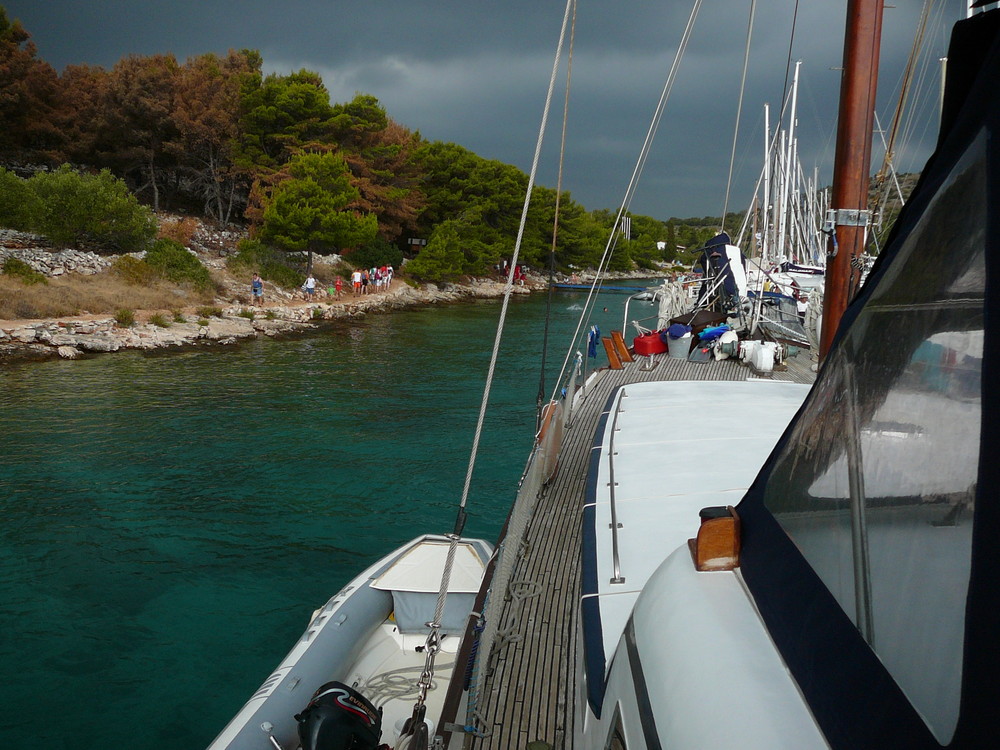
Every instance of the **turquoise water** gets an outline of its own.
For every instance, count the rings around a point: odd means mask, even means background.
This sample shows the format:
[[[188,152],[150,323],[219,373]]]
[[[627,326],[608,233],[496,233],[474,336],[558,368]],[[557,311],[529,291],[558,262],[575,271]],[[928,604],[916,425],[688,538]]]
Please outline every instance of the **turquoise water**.
[[[285,341],[259,340],[235,347],[152,355],[124,353],[75,362],[55,361],[0,368],[0,664],[0,739],[9,747],[194,749],[206,746],[272,669],[302,631],[311,613],[360,569],[420,532],[450,532],[461,491],[500,304],[487,302],[376,315]],[[505,517],[531,443],[545,295],[512,300],[504,346],[469,502],[468,535],[494,539]],[[584,296],[557,293],[550,365],[557,368]],[[605,294],[596,320],[604,331],[617,327],[624,296]]]

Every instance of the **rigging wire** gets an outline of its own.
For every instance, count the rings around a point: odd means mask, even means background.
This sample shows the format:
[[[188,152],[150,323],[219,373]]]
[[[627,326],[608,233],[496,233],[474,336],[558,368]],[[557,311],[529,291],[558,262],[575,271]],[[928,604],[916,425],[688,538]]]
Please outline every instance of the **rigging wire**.
[[[914,73],[923,45],[932,0],[925,0],[922,8],[917,30],[904,72],[901,90],[890,128],[889,136],[880,176],[883,180],[886,168],[894,161],[896,141],[898,135],[903,114],[910,91]]]
[[[629,207],[646,162],[667,101],[673,87],[680,61],[686,51],[692,30],[703,0],[694,0],[693,6],[676,52],[638,158],[629,181],[622,203],[617,213],[606,245],[598,265],[597,272],[590,288],[575,330],[572,336],[551,396],[554,401],[560,383],[566,373],[573,349],[583,327],[583,323],[589,316],[596,303],[596,292],[611,256],[617,244],[622,219]]]
[[[915,73],[920,60],[933,0],[924,0],[910,52],[902,76],[899,94],[889,129],[888,139],[879,125],[877,111],[874,113],[876,125],[884,147],[884,153],[881,166],[873,180],[874,203],[878,208],[877,215],[881,225],[881,218],[889,199],[892,186],[889,181],[890,175],[902,202],[903,198],[896,174],[896,144],[902,130],[905,142],[909,136],[910,114],[904,124],[904,114],[913,85]],[[921,64],[919,90],[926,72],[926,64]]]
[[[558,43],[547,92],[517,235],[504,293],[485,385],[476,424],[464,485],[457,512],[453,534],[448,534],[449,546],[438,592],[433,621],[428,624],[428,633],[425,645],[426,656],[423,670],[418,681],[418,694],[410,721],[412,736],[421,742],[426,741],[427,726],[424,720],[426,713],[425,697],[433,682],[435,657],[440,649],[440,622],[444,611],[456,550],[466,519],[466,506],[494,376],[506,317],[513,288],[513,279],[523,238],[531,195],[535,180],[559,65],[564,45],[571,7],[576,0],[567,0]]]
[[[573,8],[567,64],[566,84],[558,168],[551,248],[549,256],[549,283],[543,332],[538,391],[536,398],[536,432],[541,429],[542,410],[545,393],[545,375],[552,303],[554,290],[555,257],[558,239],[558,229],[560,213],[562,185],[571,82],[577,6],[576,0],[572,0]]]
[[[790,32],[788,52],[786,63],[785,76],[782,91],[781,107],[779,108],[783,114],[788,94],[788,80],[791,67],[795,34],[797,26],[797,17],[799,6],[799,0],[796,0],[793,12],[792,24]]]
[[[719,231],[724,232],[730,195],[740,122],[743,103],[754,20],[756,5],[756,0],[751,0],[741,80],[737,111],[732,144],[731,155],[724,202]]]
[[[557,74],[564,45],[571,10],[575,0],[567,0],[563,21],[547,92],[541,121],[514,248],[505,288],[498,324],[476,425],[474,437],[459,507],[459,515],[456,521],[456,534],[460,532],[460,525],[464,525],[464,518],[472,476],[476,461],[486,411],[492,387],[504,325],[513,288],[513,279],[522,243],[531,196],[536,176]]]

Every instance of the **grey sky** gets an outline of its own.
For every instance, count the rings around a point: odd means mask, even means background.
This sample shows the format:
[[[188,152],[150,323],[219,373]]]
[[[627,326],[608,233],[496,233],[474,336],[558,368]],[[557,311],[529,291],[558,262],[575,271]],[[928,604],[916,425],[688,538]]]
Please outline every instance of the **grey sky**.
[[[60,71],[68,64],[85,63],[109,67],[126,54],[174,53],[179,59],[206,52],[224,53],[231,48],[253,48],[262,52],[265,70],[285,73],[302,67],[320,72],[334,102],[349,100],[358,91],[375,95],[394,119],[431,140],[454,141],[484,156],[529,169],[565,3],[561,0],[364,0],[0,0],[10,17],[22,20],[42,57]],[[692,0],[582,0],[579,4],[563,187],[589,209],[618,207],[690,11]],[[723,205],[750,2],[746,0],[707,0],[703,6],[632,208],[655,217],[719,215]],[[821,183],[830,183],[835,117],[842,52],[845,2],[801,0],[791,58],[802,60],[798,126],[803,167],[819,166]],[[773,114],[781,99],[795,0],[762,0],[758,3],[730,210],[746,208],[761,164],[763,145],[762,104],[770,102]],[[936,131],[937,59],[945,54],[950,27],[962,12],[959,0],[940,0],[927,30],[927,61],[918,98],[922,112],[910,125],[910,137],[896,159],[900,171],[920,170]],[[923,1],[895,0],[896,7],[885,10],[879,116],[888,124]],[[554,188],[563,94],[556,95],[538,181]]]

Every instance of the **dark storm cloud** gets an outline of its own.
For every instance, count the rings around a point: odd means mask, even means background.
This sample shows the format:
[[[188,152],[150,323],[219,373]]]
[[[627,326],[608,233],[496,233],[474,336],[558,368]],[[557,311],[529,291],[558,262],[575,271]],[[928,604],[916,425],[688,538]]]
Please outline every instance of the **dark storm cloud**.
[[[348,101],[357,91],[376,95],[393,118],[432,140],[454,141],[482,155],[529,169],[564,7],[562,0],[485,2],[430,0],[267,0],[110,0],[0,0],[10,16],[20,18],[38,46],[40,56],[61,70],[66,64],[87,63],[110,67],[124,55],[171,52],[179,58],[242,47],[261,50],[266,70],[284,73],[306,67],[321,73],[334,101]],[[621,199],[691,8],[689,0],[608,2],[583,1],[578,12],[564,186],[588,208],[616,207]],[[719,214],[723,204],[747,24],[748,0],[708,0],[703,6],[632,209],[658,217]],[[798,125],[800,152],[805,170],[820,165],[822,182],[829,183],[839,81],[844,21],[843,3],[801,1],[790,58],[802,60]],[[738,210],[748,203],[763,159],[763,103],[770,102],[772,128],[782,99],[795,0],[758,2],[730,210]],[[898,7],[886,10],[879,114],[887,125],[922,3],[917,0],[897,0]],[[913,142],[899,156],[904,168],[919,170],[937,125],[927,113],[911,126]],[[932,60],[944,54],[948,29],[961,10],[959,0],[947,0],[936,13],[929,30]],[[539,181],[554,187],[562,92],[556,94]],[[924,92],[935,89],[936,69],[923,73]]]

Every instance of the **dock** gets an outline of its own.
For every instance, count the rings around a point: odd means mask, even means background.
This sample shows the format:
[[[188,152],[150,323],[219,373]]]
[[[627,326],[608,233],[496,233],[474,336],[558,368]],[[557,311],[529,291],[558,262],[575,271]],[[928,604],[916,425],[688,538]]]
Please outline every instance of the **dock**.
[[[577,684],[576,653],[579,619],[581,517],[590,454],[599,416],[611,393],[619,386],[638,382],[663,380],[740,381],[757,377],[748,367],[733,359],[696,363],[662,354],[623,363],[622,369],[600,369],[587,385],[585,398],[573,412],[563,440],[557,475],[542,491],[526,531],[525,551],[516,564],[498,627],[503,636],[495,646],[477,708],[489,735],[473,739],[471,747],[483,750],[529,749],[529,743],[541,742],[533,747],[567,750],[571,747]],[[811,384],[815,378],[809,353],[804,351],[788,359],[783,369],[772,374],[770,379]]]

